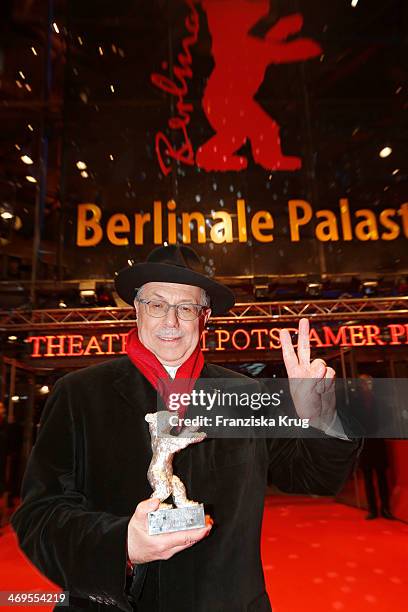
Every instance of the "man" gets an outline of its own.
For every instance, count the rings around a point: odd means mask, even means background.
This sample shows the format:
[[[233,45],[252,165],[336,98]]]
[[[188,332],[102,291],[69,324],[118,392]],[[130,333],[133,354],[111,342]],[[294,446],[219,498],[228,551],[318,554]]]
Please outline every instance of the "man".
[[[394,517],[390,510],[390,492],[388,483],[387,472],[389,465],[387,445],[385,438],[373,437],[367,437],[362,451],[359,458],[359,466],[363,473],[366,498],[369,511],[365,518],[370,521],[379,517],[374,479],[376,474],[381,517],[392,521]],[[381,409],[374,388],[374,381],[371,375],[363,373],[358,377],[360,381],[359,394],[359,405],[363,413],[363,422],[366,430],[376,432],[381,429]]]
[[[157,509],[161,500],[153,499],[146,476],[151,458],[151,442],[145,415],[165,403],[171,379],[187,379],[191,387],[198,378],[246,378],[224,368],[204,362],[199,343],[200,335],[211,313],[217,316],[232,307],[235,298],[229,289],[203,275],[199,258],[192,249],[184,246],[157,247],[144,262],[124,269],[116,276],[116,288],[122,299],[136,307],[137,327],[129,333],[126,356],[66,375],[58,381],[45,408],[39,434],[28,464],[22,491],[23,503],[11,519],[23,551],[45,575],[71,593],[71,609],[102,610],[102,603],[127,612],[207,612],[270,611],[260,557],[260,534],[267,477],[282,490],[294,493],[332,494],[342,485],[358,452],[359,443],[324,435],[319,439],[207,439],[176,454],[173,469],[186,486],[190,498],[203,502],[212,519],[201,529],[149,536],[147,532],[147,513]],[[332,389],[334,374],[320,359],[311,362],[307,320],[301,320],[298,356],[285,330],[281,337],[285,362],[293,384],[292,393],[298,415],[310,417],[317,427],[332,422],[335,413]],[[299,378],[318,379],[321,388],[315,404],[302,405],[302,389],[298,386]]]

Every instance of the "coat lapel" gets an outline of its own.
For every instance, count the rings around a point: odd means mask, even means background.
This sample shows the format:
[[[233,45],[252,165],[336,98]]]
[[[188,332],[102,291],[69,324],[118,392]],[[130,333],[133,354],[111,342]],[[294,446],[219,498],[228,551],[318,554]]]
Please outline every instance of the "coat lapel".
[[[188,462],[191,469],[192,456],[194,455],[202,454],[204,458],[204,465],[208,465],[211,457],[214,451],[214,447],[216,440],[212,438],[206,438],[200,443],[191,445],[176,455],[174,463],[177,467],[181,466],[188,467],[184,464]],[[205,362],[199,378],[203,379],[207,379],[211,376],[208,370],[208,366]],[[188,417],[188,410],[187,415]]]
[[[144,420],[146,414],[160,410],[166,410],[165,404],[156,390],[137,368],[128,357],[124,357],[122,362],[118,368],[117,375],[113,383],[113,386],[115,390],[132,410],[140,414]],[[174,465],[181,466],[187,462],[191,464],[191,452],[197,452],[196,445],[188,447],[176,455]],[[214,445],[216,441],[213,439],[206,439],[199,444],[201,452],[205,452],[206,458],[213,453]],[[208,366],[205,363],[199,378],[209,378]],[[149,437],[148,431],[148,427],[146,422],[146,432]]]
[[[137,368],[128,357],[124,357],[121,366],[118,370],[113,386],[117,392],[125,401],[128,404],[139,412],[144,416],[150,412],[155,412],[158,410],[166,410],[166,407],[162,399],[155,389],[151,384]],[[208,366],[205,363],[199,378],[209,378]]]
[[[116,391],[123,399],[130,406],[144,416],[149,413],[159,410],[165,410],[165,406],[161,398],[158,394],[156,390],[131,361],[127,356],[124,360],[122,369],[118,369],[118,374],[113,384]]]

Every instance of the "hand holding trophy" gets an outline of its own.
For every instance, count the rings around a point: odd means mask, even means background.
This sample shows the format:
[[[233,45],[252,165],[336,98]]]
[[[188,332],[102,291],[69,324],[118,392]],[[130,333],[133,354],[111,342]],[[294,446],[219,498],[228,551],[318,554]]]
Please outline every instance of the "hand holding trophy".
[[[207,434],[197,432],[190,428],[183,430],[183,436],[171,436],[170,412],[162,411],[157,413],[147,414],[145,418],[149,425],[153,454],[148,473],[148,479],[153,491],[151,498],[139,503],[128,525],[128,558],[132,564],[141,564],[156,560],[167,560],[177,553],[197,543],[210,533],[213,522],[209,516],[204,514],[203,504],[187,499],[185,486],[177,476],[173,474],[172,461],[175,453],[192,444],[203,440]],[[176,507],[162,502],[171,495]]]

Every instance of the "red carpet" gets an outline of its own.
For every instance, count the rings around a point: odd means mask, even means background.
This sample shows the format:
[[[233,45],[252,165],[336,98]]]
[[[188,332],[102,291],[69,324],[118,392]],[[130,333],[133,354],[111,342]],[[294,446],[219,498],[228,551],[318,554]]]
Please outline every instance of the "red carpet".
[[[364,512],[329,501],[316,498],[292,497],[273,497],[266,500],[262,549],[267,586],[272,602],[274,612],[329,612],[338,610],[348,612],[402,612],[407,610],[408,587],[407,570],[408,544],[408,525],[395,521],[378,520],[364,521]],[[24,558],[17,548],[15,536],[7,527],[0,539],[0,590],[18,590],[34,592],[57,591]],[[2,607],[1,610],[13,612],[19,609],[40,611],[51,610],[51,606]]]
[[[296,497],[268,497],[265,510],[262,549],[267,588],[272,602],[273,612],[329,612],[338,610],[348,612],[401,612],[407,610],[408,588],[407,568],[408,550],[408,525],[399,522],[382,519],[364,521],[365,512],[319,498]]]

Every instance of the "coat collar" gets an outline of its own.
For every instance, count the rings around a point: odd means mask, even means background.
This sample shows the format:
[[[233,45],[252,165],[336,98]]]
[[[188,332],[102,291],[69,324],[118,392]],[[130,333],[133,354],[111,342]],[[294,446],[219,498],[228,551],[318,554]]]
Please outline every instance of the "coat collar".
[[[113,387],[126,403],[139,413],[143,417],[150,412],[154,412],[157,408],[157,401],[161,402],[160,410],[166,410],[163,400],[158,395],[156,390],[126,355],[117,359],[117,372],[113,383]],[[180,465],[190,458],[191,447],[188,447],[184,452],[177,455],[177,464]],[[201,373],[200,378],[207,378],[214,377],[214,373],[208,371],[208,365],[205,363]],[[215,440],[206,439],[199,445],[205,445],[206,448],[212,448]],[[148,432],[148,428],[146,423],[146,432]]]
[[[157,391],[132,362],[127,355],[117,359],[117,369],[115,379],[113,383],[114,388],[124,400],[134,408],[137,406],[143,415],[156,409],[158,400],[161,404],[160,409],[167,410],[160,396],[157,401]],[[208,378],[215,375],[210,373],[207,364],[205,363],[199,378]]]
[[[127,356],[117,359],[117,371],[113,386],[120,396],[135,409],[136,408],[143,416],[150,412],[155,411],[157,407],[157,403],[158,399],[156,390]],[[163,403],[163,410],[165,408]]]

